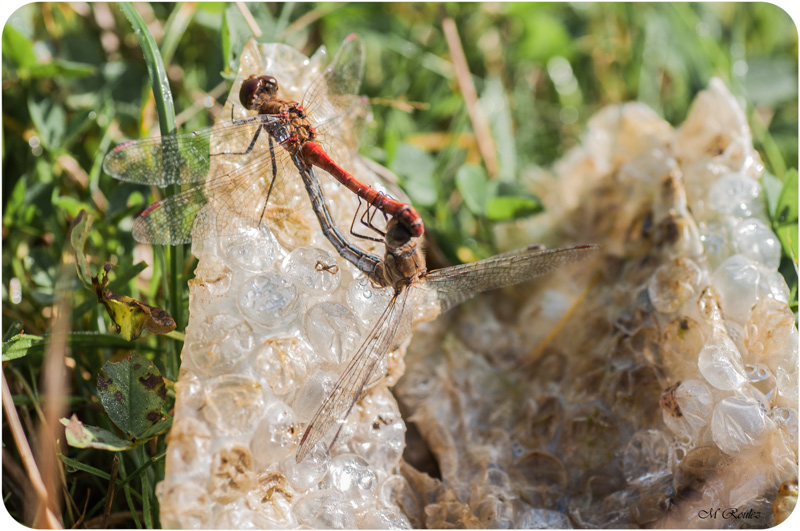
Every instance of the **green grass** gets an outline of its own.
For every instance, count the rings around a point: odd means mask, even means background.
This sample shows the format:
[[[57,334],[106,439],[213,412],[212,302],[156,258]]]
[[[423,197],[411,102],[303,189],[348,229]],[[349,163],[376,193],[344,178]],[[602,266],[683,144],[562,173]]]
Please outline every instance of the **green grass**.
[[[776,198],[798,164],[797,32],[788,16],[770,4],[723,4],[248,4],[266,42],[283,41],[309,54],[323,43],[334,52],[347,33],[358,32],[367,45],[367,68],[361,92],[373,99],[373,119],[362,142],[362,154],[395,170],[422,217],[443,261],[492,255],[491,226],[512,217],[530,215],[539,207],[519,178],[554,161],[576,144],[589,116],[605,105],[632,100],[644,101],[674,125],[682,122],[694,97],[714,76],[722,78],[743,101]],[[118,142],[174,129],[190,131],[211,125],[214,115],[203,106],[204,97],[217,89],[215,101],[222,106],[241,46],[251,34],[239,10],[231,4],[136,4],[146,31],[136,34],[120,5],[84,5],[80,14],[67,4],[28,4],[15,13],[3,32],[3,340],[26,333],[4,352],[4,373],[29,443],[36,449],[37,426],[47,416],[40,381],[48,347],[58,300],[69,301],[65,354],[70,386],[63,417],[76,413],[82,422],[111,431],[117,430],[101,406],[95,380],[106,362],[123,359],[135,349],[152,360],[167,380],[177,379],[181,341],[153,334],[131,344],[119,338],[93,293],[79,282],[69,244],[69,225],[82,209],[96,217],[84,249],[96,273],[104,261],[116,263],[109,288],[168,310],[183,331],[193,259],[184,249],[155,249],[152,256],[140,256],[130,233],[132,219],[152,200],[148,188],[116,182],[101,171],[102,156]],[[60,470],[41,471],[57,485],[64,526],[106,522],[125,527],[158,526],[158,503],[153,490],[164,474],[164,436],[123,452],[61,447]],[[440,20],[446,16],[454,20],[479,97],[494,111],[489,118],[497,161],[497,177],[504,196],[490,205],[481,194],[485,173]],[[13,516],[31,526],[35,501],[24,499],[25,470],[4,416],[3,500]],[[796,200],[774,215],[785,222],[797,213]],[[780,269],[796,287],[795,266],[788,257]],[[152,89],[151,80],[166,76],[170,92]],[[116,475],[114,500],[106,507],[111,475]],[[163,409],[168,412],[175,397],[169,392]],[[142,259],[150,266],[142,277]],[[412,103],[411,112],[398,103]]]

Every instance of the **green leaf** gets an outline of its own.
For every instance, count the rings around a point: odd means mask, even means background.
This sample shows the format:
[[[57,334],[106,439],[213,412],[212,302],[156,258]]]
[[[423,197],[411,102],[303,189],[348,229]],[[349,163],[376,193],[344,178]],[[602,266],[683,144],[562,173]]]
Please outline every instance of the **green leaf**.
[[[487,205],[486,212],[487,218],[493,221],[504,221],[526,217],[537,213],[542,210],[542,206],[538,199],[532,197],[518,196],[498,196],[490,200]]]
[[[177,48],[189,25],[197,8],[196,4],[192,3],[178,3],[174,7],[164,27],[164,36],[160,48],[162,57],[168,65],[171,61]]]
[[[437,197],[436,189],[434,185],[433,178],[436,163],[432,155],[410,144],[400,143],[390,166],[393,171],[404,178],[405,182],[404,188],[410,197],[413,203],[425,206],[431,206],[435,204]]]
[[[127,285],[131,280],[135,278],[149,266],[144,262],[139,262],[129,267],[127,267],[121,272],[118,270],[115,271],[115,278],[108,285],[109,288],[121,288]]]
[[[170,429],[172,425],[173,421],[173,417],[167,415],[166,417],[149,428],[139,436],[140,441],[144,441],[149,439],[155,436],[163,433]]]
[[[790,223],[796,224],[798,220],[798,173],[796,169],[792,169],[786,173],[782,190],[777,203],[775,212],[776,216],[775,221],[780,225],[784,225]]]
[[[3,338],[4,342],[11,340],[15,336],[24,332],[22,323],[18,320],[11,322],[5,332]],[[35,335],[30,337],[36,337]]]
[[[153,529],[153,523],[152,512],[150,502],[150,489],[148,483],[148,474],[142,474],[142,496],[143,500],[142,506],[143,520],[145,529]]]
[[[494,138],[494,145],[497,156],[498,168],[498,173],[495,178],[502,181],[514,181],[517,175],[516,162],[517,158],[516,147],[517,139],[515,135],[513,119],[511,112],[513,105],[509,100],[508,96],[499,74],[489,77],[480,96],[480,105],[489,120],[492,134]]]
[[[129,20],[137,35],[145,59],[159,117],[159,122],[162,134],[171,134],[176,131],[173,99],[165,66],[155,41],[146,24],[130,2],[124,2],[119,5],[123,12]]]
[[[494,194],[493,188],[483,167],[478,165],[466,164],[459,168],[456,174],[456,184],[457,188],[461,194],[467,207],[474,215],[484,217],[486,213],[487,204]]]
[[[30,67],[36,64],[36,58],[31,41],[11,25],[6,23],[3,30],[2,41],[3,58],[14,62],[18,68],[25,68]]]
[[[121,338],[117,334],[93,332],[72,332],[67,335],[68,344],[71,349],[98,349],[121,350],[130,350],[132,346],[130,342]],[[7,353],[6,348],[12,349],[27,348],[28,350],[27,354],[41,354],[50,336],[24,335],[24,340],[30,342],[28,345],[24,343],[17,347],[9,340],[3,344],[3,351],[4,357]],[[149,350],[155,352],[163,352],[163,348],[153,347],[145,343],[142,343],[135,346],[141,350]],[[13,352],[16,357],[19,357],[14,349],[7,352]]]
[[[72,472],[72,470],[80,470],[92,475],[96,476],[106,481],[108,481],[111,477],[109,473],[76,460],[59,453],[59,457],[66,466],[68,472]],[[61,419],[62,425],[65,419]]]
[[[95,290],[98,295],[99,301],[104,305],[122,337],[128,340],[137,339],[145,329],[157,334],[166,334],[176,329],[176,323],[169,313],[159,307],[154,307],[130,297],[118,294],[108,289],[102,289],[101,285],[95,283]]]
[[[798,263],[798,227],[796,223],[795,225],[789,225],[777,228],[776,234],[781,242],[784,253],[791,258],[796,266]]]
[[[775,208],[773,219],[773,224],[780,240],[785,254],[788,255],[797,265],[798,257],[798,173],[796,169],[787,172],[785,176],[783,186]]]
[[[65,432],[67,442],[70,446],[78,448],[93,448],[111,451],[118,451],[127,450],[133,447],[134,443],[127,441],[108,431],[98,427],[84,425],[75,414],[69,419],[63,418],[59,420],[66,428]]]
[[[129,359],[115,363],[106,363],[103,367],[102,374],[98,376],[98,385],[99,395],[104,408],[113,422],[123,431],[133,437],[140,438],[165,418],[163,410],[166,394],[166,386],[160,373],[153,363],[138,354],[133,354]]]
[[[70,242],[74,250],[76,261],[76,266],[79,278],[86,287],[92,286],[92,279],[93,275],[92,270],[85,258],[84,251],[85,242],[90,232],[93,216],[87,215],[85,211],[81,211],[73,222],[70,234]]]
[[[43,146],[50,151],[54,151],[60,148],[66,131],[66,112],[61,104],[55,100],[50,98],[45,98],[38,102],[31,97],[28,101],[28,109],[34,125],[41,139]]]
[[[231,31],[229,27],[228,21],[227,8],[223,13],[220,27],[221,43],[223,62],[224,66],[222,76],[228,76],[232,75],[232,68],[230,64],[231,52]]]
[[[63,195],[57,195],[52,202],[53,206],[67,213],[70,217],[74,217],[78,215],[87,208],[90,208],[85,202],[75,197]]]
[[[229,4],[223,15],[221,31],[222,35],[222,47],[224,66],[223,75],[233,78],[238,70],[241,53],[245,44],[252,36],[252,32],[250,28],[239,9],[234,4]]]
[[[797,61],[788,57],[750,56],[747,60],[747,74],[742,80],[748,96],[752,104],[756,107],[772,107],[782,102],[797,100]]]
[[[557,55],[563,55],[569,57],[571,53],[571,37],[564,24],[559,18],[548,13],[543,9],[530,10],[528,6],[523,3],[517,4],[511,3],[511,13],[520,17],[520,22],[524,24],[525,34],[521,41],[517,43],[515,47],[518,53],[524,54],[526,57],[544,62]]]
[[[66,78],[80,78],[89,76],[96,73],[98,68],[93,65],[64,60],[56,59],[50,62],[33,65],[27,70],[28,77],[33,78],[53,78],[57,77]]]
[[[159,119],[160,130],[162,135],[176,133],[173,99],[165,66],[156,43],[143,20],[136,11],[130,2],[121,3],[121,8],[130,21],[139,38],[140,43],[147,66]],[[178,286],[182,284],[181,268],[183,263],[183,246],[177,246],[169,252],[170,258],[168,265],[170,283],[167,282],[167,276],[162,277],[164,285],[169,293],[170,306],[174,315],[181,315],[181,299],[178,293]],[[173,182],[181,182],[174,177],[181,171],[179,165],[173,161],[178,160],[177,155],[169,152],[177,149],[173,142],[162,143],[164,160],[172,161],[163,168]],[[180,190],[180,186],[173,185],[167,188],[168,195],[176,195]]]
[[[88,129],[96,125],[97,121],[96,112],[92,109],[83,109],[85,110],[73,112],[67,123],[66,131],[64,141],[64,146],[69,146],[78,141],[83,139]]]
[[[777,208],[778,199],[781,193],[783,186],[783,182],[778,177],[766,171],[762,174],[762,187],[765,193],[768,210],[771,219],[775,220],[775,212]]]
[[[5,362],[15,359],[19,359],[29,354],[34,346],[41,346],[44,342],[43,338],[38,336],[23,334],[18,334],[2,344],[2,361]]]

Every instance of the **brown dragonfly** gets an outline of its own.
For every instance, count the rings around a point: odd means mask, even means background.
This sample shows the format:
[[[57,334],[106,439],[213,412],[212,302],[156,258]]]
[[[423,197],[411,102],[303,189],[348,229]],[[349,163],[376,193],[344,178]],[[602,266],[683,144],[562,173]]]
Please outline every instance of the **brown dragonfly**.
[[[582,245],[546,250],[539,246],[532,246],[472,263],[428,271],[422,253],[409,232],[397,219],[393,218],[387,222],[384,241],[386,249],[384,259],[375,263],[372,271],[368,273],[370,280],[378,286],[392,288],[394,292],[391,300],[345,368],[342,374],[306,428],[296,454],[296,462],[303,460],[315,445],[329,434],[331,428],[339,424],[327,448],[333,445],[345,421],[368,382],[372,381],[377,366],[390,349],[402,318],[409,294],[414,288],[435,291],[443,313],[477,293],[515,284],[549,273],[570,263],[589,258],[601,248],[596,245]]]

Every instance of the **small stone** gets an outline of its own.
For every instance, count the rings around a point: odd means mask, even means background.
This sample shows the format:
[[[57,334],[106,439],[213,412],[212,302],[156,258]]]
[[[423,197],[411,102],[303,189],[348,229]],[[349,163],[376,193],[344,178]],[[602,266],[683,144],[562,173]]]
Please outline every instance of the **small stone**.
[[[208,466],[208,458],[213,438],[207,424],[197,418],[185,417],[174,421],[169,436],[169,444],[167,448],[167,453],[170,463],[172,473],[192,475],[202,475],[202,470]]]
[[[334,386],[338,378],[337,374],[329,371],[319,370],[312,373],[302,386],[297,392],[293,405],[298,421],[302,424],[308,422],[316,412]]]
[[[228,293],[231,283],[231,279],[232,271],[222,259],[214,255],[209,255],[199,262],[195,272],[196,279],[200,279],[213,297],[221,297]]]
[[[774,423],[784,432],[786,441],[792,447],[796,447],[798,439],[798,416],[797,411],[790,407],[782,406],[772,409],[770,416]]]
[[[691,317],[679,315],[671,320],[663,329],[661,343],[661,359],[675,379],[680,380],[695,376],[697,369],[697,358],[705,343],[705,339],[702,326]]]
[[[354,435],[349,444],[355,453],[363,457],[374,467],[378,469],[392,469],[401,459],[405,445],[405,439],[406,427],[401,416],[395,412],[390,403],[391,395],[387,392],[374,392],[366,395],[358,404],[358,411],[353,414],[364,420],[357,425]]]
[[[375,321],[388,305],[392,297],[392,290],[389,288],[381,288],[377,287],[365,276],[360,276],[353,280],[350,284],[347,290],[346,296],[348,304],[364,325]]]
[[[796,507],[798,495],[798,484],[797,479],[785,482],[779,487],[778,492],[772,506],[774,514],[774,522],[776,526],[786,521],[793,512]]]
[[[156,493],[161,505],[161,522],[164,528],[175,529],[207,529],[212,527],[212,501],[205,487],[193,482],[177,482],[170,484],[162,482],[156,485]]]
[[[292,507],[292,501],[295,495],[284,475],[278,472],[268,470],[259,474],[254,481],[254,487],[246,495],[246,503],[249,508],[267,521],[266,524],[271,528],[297,527],[297,523],[291,511]]]

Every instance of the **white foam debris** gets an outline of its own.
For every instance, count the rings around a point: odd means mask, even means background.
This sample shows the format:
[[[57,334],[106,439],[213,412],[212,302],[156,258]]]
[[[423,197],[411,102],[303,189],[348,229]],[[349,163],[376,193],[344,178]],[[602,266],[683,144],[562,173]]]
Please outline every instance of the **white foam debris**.
[[[210,196],[209,206],[198,215],[193,252],[200,260],[190,285],[190,315],[177,391],[175,418],[168,449],[166,479],[157,488],[164,528],[372,527],[409,528],[409,523],[393,500],[377,497],[382,483],[395,476],[402,453],[405,427],[395,401],[386,390],[402,370],[402,352],[393,354],[381,363],[368,395],[355,407],[330,454],[325,446],[319,443],[300,464],[294,458],[303,431],[389,299],[363,279],[364,275],[339,256],[321,232],[298,175],[284,171],[262,216],[270,222],[254,226],[243,215],[252,199],[225,207]],[[323,49],[309,59],[285,45],[259,45],[248,43],[240,61],[241,68],[221,120],[230,121],[232,103],[244,76],[269,73],[278,80],[283,97],[300,101],[308,84],[322,72],[326,54]],[[359,203],[354,195],[317,170],[334,222],[346,234]],[[373,185],[379,180],[356,158],[357,146],[329,144],[340,163],[362,181]],[[212,157],[213,171],[226,171],[237,166],[236,155]],[[240,140],[245,146],[227,146],[221,137],[211,149],[227,154],[243,151],[250,139]],[[384,250],[372,241],[357,241],[364,250],[379,256]],[[344,122],[336,132],[337,138],[355,137]],[[263,194],[264,181],[256,179],[250,194]],[[402,325],[396,344],[400,344],[411,328]]]
[[[600,527],[701,527],[700,511],[715,507],[754,512],[732,524],[766,528],[773,522],[770,502],[776,495],[781,519],[796,489],[780,487],[797,478],[797,333],[785,281],[777,271],[781,246],[768,225],[759,178],[763,170],[741,107],[719,79],[699,94],[684,124],[676,130],[641,103],[606,107],[590,120],[582,142],[532,185],[547,207],[547,214],[497,228],[496,239],[509,249],[541,242],[551,247],[577,243],[601,243],[605,255],[594,262],[570,266],[535,284],[487,296],[459,311],[454,318],[417,328],[408,358],[400,350],[389,354],[345,424],[330,454],[321,442],[298,464],[294,457],[304,428],[336,380],[348,358],[386,306],[392,293],[374,287],[324,240],[299,182],[288,175],[274,192],[265,227],[253,228],[212,202],[195,226],[204,235],[221,226],[220,237],[196,239],[192,249],[200,261],[190,287],[190,317],[168,450],[166,480],[157,487],[163,527],[225,528]],[[322,71],[323,52],[308,59],[287,46],[247,44],[233,94],[246,73],[269,73],[278,79],[285,97],[300,101],[307,83]],[[353,195],[319,173],[338,227],[349,227],[357,202]],[[405,424],[389,388],[404,371],[395,391],[419,431],[404,462]],[[433,316],[419,294],[411,295],[399,337],[409,336],[410,320]],[[333,146],[337,160],[370,185],[377,181],[349,150]],[[236,166],[234,157],[215,157],[213,172]],[[364,250],[381,256],[381,247],[364,240]]]
[[[684,124],[676,130],[640,103],[606,107],[590,120],[581,144],[554,165],[554,174],[538,175],[532,185],[547,207],[544,215],[498,228],[495,236],[508,249],[536,242],[552,246],[580,243],[602,244],[605,258],[592,264],[580,264],[526,287],[491,295],[458,311],[454,320],[418,328],[406,358],[407,372],[394,389],[439,467],[439,478],[433,479],[407,465],[401,469],[409,484],[404,491],[418,501],[408,512],[410,522],[429,527],[504,526],[507,522],[526,527],[658,527],[689,528],[711,526],[769,527],[772,521],[771,501],[781,484],[797,478],[797,331],[785,279],[777,272],[781,246],[770,228],[759,178],[763,170],[741,107],[722,82],[716,79],[698,96]],[[701,519],[701,511],[720,507],[719,520]],[[723,509],[735,510],[742,518],[721,521]],[[430,461],[416,456],[410,464],[429,469]],[[507,473],[508,482],[491,482],[491,474]]]

